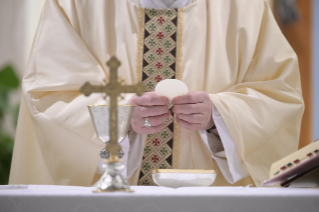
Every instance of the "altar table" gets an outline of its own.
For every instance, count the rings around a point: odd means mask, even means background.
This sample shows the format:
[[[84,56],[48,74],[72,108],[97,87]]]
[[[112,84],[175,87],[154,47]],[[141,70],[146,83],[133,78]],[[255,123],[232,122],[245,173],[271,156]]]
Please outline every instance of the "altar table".
[[[94,188],[88,187],[58,186],[34,185],[30,185],[26,188],[22,189],[9,189],[4,187],[0,187],[0,212],[90,212],[148,212],[163,212],[161,211],[173,212],[245,212],[319,212],[319,188],[308,189],[288,188],[259,188],[237,187],[189,187],[175,189],[160,187],[131,186],[135,193],[91,193]]]

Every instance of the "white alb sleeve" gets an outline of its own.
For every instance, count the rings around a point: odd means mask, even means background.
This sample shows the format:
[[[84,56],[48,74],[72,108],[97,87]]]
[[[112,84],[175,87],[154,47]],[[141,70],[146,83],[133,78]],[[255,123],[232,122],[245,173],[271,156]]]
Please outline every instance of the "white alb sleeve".
[[[213,104],[212,113],[212,117],[213,119],[219,134],[219,138],[212,133],[208,133],[204,130],[199,131],[199,132],[204,143],[206,144],[212,155],[212,157],[217,163],[226,180],[232,184],[248,176],[249,175],[247,169],[237,151],[235,145],[231,136],[220,114]]]

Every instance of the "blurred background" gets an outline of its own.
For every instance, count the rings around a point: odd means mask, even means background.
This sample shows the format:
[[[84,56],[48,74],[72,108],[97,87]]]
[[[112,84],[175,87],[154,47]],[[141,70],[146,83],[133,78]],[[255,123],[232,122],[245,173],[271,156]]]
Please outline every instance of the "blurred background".
[[[7,184],[10,170],[11,160],[15,134],[15,130],[18,114],[19,104],[21,96],[21,82],[31,46],[41,13],[42,8],[46,0],[0,0],[0,185]],[[298,55],[299,61],[303,92],[306,108],[303,119],[300,140],[300,148],[319,138],[319,0],[267,0],[273,11],[280,27],[285,36]]]

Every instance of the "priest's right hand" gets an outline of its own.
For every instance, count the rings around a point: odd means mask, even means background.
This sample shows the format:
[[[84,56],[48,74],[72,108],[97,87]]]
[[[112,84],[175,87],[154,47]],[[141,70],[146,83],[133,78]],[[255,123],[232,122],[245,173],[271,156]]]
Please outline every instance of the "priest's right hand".
[[[143,95],[139,97],[135,95],[130,99],[129,104],[136,105],[132,117],[131,122],[131,126],[134,131],[139,134],[153,134],[158,132],[164,128],[164,122],[168,120],[168,119],[171,114],[168,104],[169,102],[168,98],[164,97],[160,97],[155,94],[155,92],[148,92]],[[146,117],[151,125],[151,127],[144,127]]]

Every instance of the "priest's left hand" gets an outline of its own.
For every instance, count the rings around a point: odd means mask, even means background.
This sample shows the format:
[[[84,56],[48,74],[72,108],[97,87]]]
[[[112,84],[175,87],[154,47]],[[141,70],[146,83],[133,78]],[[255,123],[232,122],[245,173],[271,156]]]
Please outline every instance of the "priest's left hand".
[[[214,124],[212,117],[212,102],[209,97],[207,93],[203,91],[197,91],[195,92],[190,92],[186,95],[174,98],[172,102],[174,105],[173,112],[177,115],[176,120],[180,126],[187,129],[196,131],[201,130],[205,130],[211,128]]]

